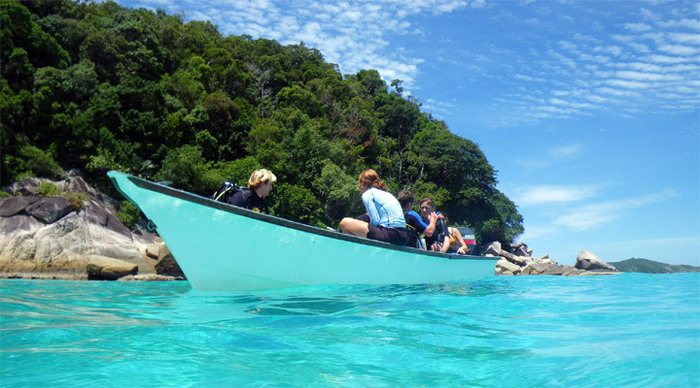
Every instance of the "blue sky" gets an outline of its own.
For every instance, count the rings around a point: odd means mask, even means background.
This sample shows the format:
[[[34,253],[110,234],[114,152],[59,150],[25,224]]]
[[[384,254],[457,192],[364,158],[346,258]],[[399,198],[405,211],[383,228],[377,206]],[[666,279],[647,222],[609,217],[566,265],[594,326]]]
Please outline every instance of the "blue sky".
[[[337,63],[345,75],[366,68],[377,69],[385,80],[402,79],[407,92],[423,103],[422,109],[445,121],[453,132],[478,143],[498,172],[499,188],[514,200],[525,219],[526,232],[520,239],[534,249],[534,256],[548,255],[561,263],[572,264],[580,250],[586,249],[611,262],[637,256],[666,262],[700,265],[700,3],[689,1],[523,1],[457,0],[311,1],[238,0],[207,2],[188,0],[118,0],[123,6],[153,8],[181,14],[185,20],[210,20],[222,33],[275,39],[286,45],[302,41],[308,46],[318,48],[329,62]]]

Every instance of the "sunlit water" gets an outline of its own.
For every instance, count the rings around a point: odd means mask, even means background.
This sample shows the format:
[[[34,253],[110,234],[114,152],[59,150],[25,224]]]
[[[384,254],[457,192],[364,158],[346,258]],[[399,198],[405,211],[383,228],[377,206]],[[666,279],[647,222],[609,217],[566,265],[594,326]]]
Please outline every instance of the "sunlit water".
[[[617,276],[585,277],[496,277],[476,283],[447,285],[319,287],[251,293],[214,293],[193,291],[186,282],[139,283],[0,280],[0,386],[258,386],[262,385],[425,386],[700,386],[700,274],[655,275],[625,274]]]

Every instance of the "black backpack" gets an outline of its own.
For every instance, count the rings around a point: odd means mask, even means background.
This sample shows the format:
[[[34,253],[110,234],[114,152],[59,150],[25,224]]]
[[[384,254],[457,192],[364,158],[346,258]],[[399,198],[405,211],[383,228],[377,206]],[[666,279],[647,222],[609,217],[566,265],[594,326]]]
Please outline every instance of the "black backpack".
[[[228,203],[230,198],[239,191],[243,193],[246,197],[250,195],[250,191],[247,189],[229,181],[224,181],[220,189],[218,189],[212,196],[213,200]]]

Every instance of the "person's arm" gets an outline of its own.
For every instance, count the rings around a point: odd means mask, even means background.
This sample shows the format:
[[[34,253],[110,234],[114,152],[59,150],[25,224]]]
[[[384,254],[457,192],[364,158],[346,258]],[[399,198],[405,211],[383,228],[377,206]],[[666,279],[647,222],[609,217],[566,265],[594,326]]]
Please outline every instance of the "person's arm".
[[[432,236],[435,230],[436,226],[437,218],[438,218],[435,212],[433,212],[428,216],[429,222],[429,223],[426,227],[423,233],[424,233],[425,236],[430,237]]]
[[[467,254],[469,250],[469,249],[468,245],[464,242],[464,239],[460,232],[458,228],[452,228],[451,232],[454,236],[456,240],[460,243],[461,246],[457,251],[458,254]]]
[[[450,246],[450,240],[449,235],[445,235],[442,242],[442,246],[441,247],[440,252],[445,253],[449,250]]]
[[[375,226],[379,225],[380,217],[375,203],[373,194],[371,189],[369,189],[363,193],[362,196],[363,203],[370,217],[370,224]]]

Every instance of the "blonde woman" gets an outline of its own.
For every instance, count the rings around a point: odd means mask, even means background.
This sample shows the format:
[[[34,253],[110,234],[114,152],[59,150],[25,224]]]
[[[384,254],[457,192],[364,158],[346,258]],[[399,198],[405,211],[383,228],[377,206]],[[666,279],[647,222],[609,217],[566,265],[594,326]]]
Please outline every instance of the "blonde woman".
[[[228,202],[236,206],[250,209],[254,211],[269,213],[269,209],[265,199],[269,194],[273,186],[277,179],[275,175],[270,171],[266,169],[260,169],[253,172],[248,180],[247,189],[243,189],[238,191],[229,198]]]
[[[414,246],[415,240],[414,234],[407,229],[403,211],[397,199],[387,191],[387,187],[372,168],[362,172],[359,176],[359,188],[362,195],[362,200],[369,217],[369,222],[362,220],[347,217],[340,221],[340,228],[343,232],[366,238],[378,240],[400,245]]]

